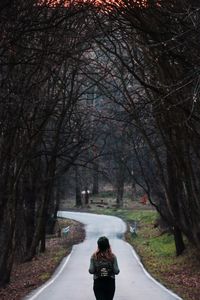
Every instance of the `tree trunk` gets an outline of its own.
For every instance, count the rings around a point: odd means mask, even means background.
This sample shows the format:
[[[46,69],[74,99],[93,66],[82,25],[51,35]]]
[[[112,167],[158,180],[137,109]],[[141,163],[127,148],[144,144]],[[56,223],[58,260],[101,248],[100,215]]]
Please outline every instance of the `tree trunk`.
[[[60,182],[58,180],[58,183],[56,189],[55,204],[53,215],[54,220],[58,219],[57,218],[57,213],[59,209],[60,204],[61,194]]]
[[[17,197],[16,212],[16,216],[15,235],[15,260],[19,262],[22,262],[26,253],[27,237],[26,226],[26,222],[25,213],[26,209],[24,209],[24,200],[25,196],[23,188],[24,184],[24,182],[21,178],[19,185],[20,192],[18,189],[18,192],[16,196]]]
[[[25,257],[25,261],[30,261],[34,256],[38,247],[40,242],[42,243],[41,245],[42,247],[41,248],[44,252],[45,247],[45,243],[44,238],[45,240],[46,219],[46,214],[48,206],[48,204],[53,188],[53,183],[52,181],[48,183],[47,183],[44,191],[40,201],[40,206],[38,209],[38,211],[36,221],[36,225],[34,235],[30,249],[26,258]]]
[[[99,173],[98,175],[99,165],[97,161],[95,164],[94,162],[93,175],[93,185],[92,194],[95,195],[99,193]]]
[[[136,200],[136,186],[135,182],[132,182],[131,189],[131,199],[132,201]]]
[[[117,185],[116,188],[117,195],[116,196],[116,206],[119,207],[123,207],[123,196],[124,192],[125,176],[125,166],[124,162],[119,162],[119,167],[117,171],[116,178],[117,176],[116,181]]]
[[[119,207],[123,207],[123,202],[124,186],[124,174],[123,170],[120,169],[118,174],[117,175],[117,182],[116,193],[117,191],[116,200],[116,206]]]
[[[84,195],[85,201],[84,202],[86,203],[84,203],[86,207],[87,206],[89,205],[89,196],[88,187],[85,187],[85,191],[84,189],[85,193]]]
[[[117,192],[116,203],[117,207],[123,207],[123,202],[124,186],[124,182],[120,182],[122,183],[118,184],[117,188]]]
[[[44,211],[43,214],[42,222],[41,227],[40,241],[41,243],[40,242],[40,247],[39,252],[44,253],[46,249],[46,211]]]
[[[78,207],[82,206],[81,191],[81,185],[79,171],[78,167],[76,165],[75,170],[75,180],[76,196],[76,201],[75,206]]]
[[[26,204],[26,236],[27,234],[26,241],[26,252],[28,252],[31,246],[34,234],[35,224],[35,207],[36,197],[35,190],[30,190],[29,188],[26,193],[25,206]]]
[[[180,229],[179,228],[175,226],[173,231],[175,243],[176,249],[176,255],[178,256],[182,254],[185,249],[185,245],[183,239],[182,233]]]
[[[15,212],[15,204],[13,203],[14,199],[8,199],[8,202],[5,208],[4,207],[3,217],[0,222],[0,287],[4,287],[10,280],[10,275],[12,268],[14,256],[15,242],[15,223],[16,219]]]
[[[34,256],[36,252],[37,246],[38,248],[40,241],[41,243],[41,250],[45,252],[45,242],[47,215],[48,205],[50,202],[53,193],[54,185],[54,178],[56,167],[56,157],[54,157],[51,162],[50,161],[48,167],[48,171],[46,174],[46,182],[44,188],[44,190],[42,194],[40,206],[38,212],[37,220],[36,225],[33,241],[31,246],[30,251],[26,259],[27,260],[31,260]]]

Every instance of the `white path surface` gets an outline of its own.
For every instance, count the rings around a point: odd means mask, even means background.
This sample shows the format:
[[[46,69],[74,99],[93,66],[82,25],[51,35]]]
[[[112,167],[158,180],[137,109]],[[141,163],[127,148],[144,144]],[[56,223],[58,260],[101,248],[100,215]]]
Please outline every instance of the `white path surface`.
[[[91,254],[96,250],[96,242],[99,236],[106,235],[109,239],[113,251],[117,256],[120,269],[120,274],[116,278],[116,291],[114,299],[119,300],[180,300],[182,299],[162,286],[151,277],[144,269],[137,256],[131,246],[122,240],[120,238],[126,230],[126,226],[122,220],[116,217],[111,216],[97,215],[86,213],[60,212],[59,216],[73,219],[81,222],[86,225],[86,238],[84,242],[73,247],[72,253],[65,259],[52,278],[43,286],[24,299],[29,300],[94,300],[93,289],[92,290],[93,281],[92,276],[88,272],[89,262]]]

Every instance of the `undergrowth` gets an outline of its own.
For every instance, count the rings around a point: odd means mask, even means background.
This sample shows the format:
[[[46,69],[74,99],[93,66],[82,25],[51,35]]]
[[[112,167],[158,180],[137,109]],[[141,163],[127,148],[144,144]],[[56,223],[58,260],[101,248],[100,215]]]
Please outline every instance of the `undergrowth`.
[[[185,238],[186,245],[186,249],[183,254],[177,257],[173,235],[169,233],[163,234],[155,225],[157,214],[155,210],[143,210],[109,209],[103,209],[103,208],[97,211],[103,214],[108,214],[117,216],[123,219],[129,225],[136,221],[137,223],[137,234],[133,236],[128,229],[126,235],[126,239],[135,249],[145,267],[151,275],[168,288],[172,290],[180,296],[184,300],[200,300],[200,257],[198,252]]]

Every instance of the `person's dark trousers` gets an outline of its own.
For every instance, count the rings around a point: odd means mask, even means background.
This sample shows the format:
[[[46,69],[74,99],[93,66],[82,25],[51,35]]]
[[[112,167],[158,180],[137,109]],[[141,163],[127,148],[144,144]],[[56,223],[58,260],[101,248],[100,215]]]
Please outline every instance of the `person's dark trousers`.
[[[96,299],[97,300],[113,300],[114,295],[115,291],[115,279],[108,277],[104,277],[106,278],[99,278],[94,280],[94,286],[93,288]]]

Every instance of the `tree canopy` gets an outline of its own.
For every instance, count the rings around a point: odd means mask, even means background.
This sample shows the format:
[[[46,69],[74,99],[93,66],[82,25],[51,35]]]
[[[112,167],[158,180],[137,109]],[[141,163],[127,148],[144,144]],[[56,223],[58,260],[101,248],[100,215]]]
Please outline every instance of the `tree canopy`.
[[[128,177],[143,188],[153,205],[169,225],[175,237],[177,254],[181,254],[184,248],[183,233],[196,247],[200,248],[199,158],[199,122],[200,118],[199,101],[200,80],[199,69],[199,34],[200,30],[199,5],[198,1],[134,1],[129,0],[111,1],[70,1],[66,6],[66,1],[4,1],[0,6],[0,27],[1,31],[0,52],[0,237],[0,286],[4,286],[9,280],[13,262],[16,255],[20,261],[31,260],[38,249],[45,252],[45,238],[47,225],[50,217],[56,217],[61,197],[60,190],[64,176],[75,167],[77,193],[80,193],[78,182],[80,168],[87,165],[96,175],[100,172],[109,178],[113,177],[113,183],[117,188],[117,206],[123,206],[123,187]]]

